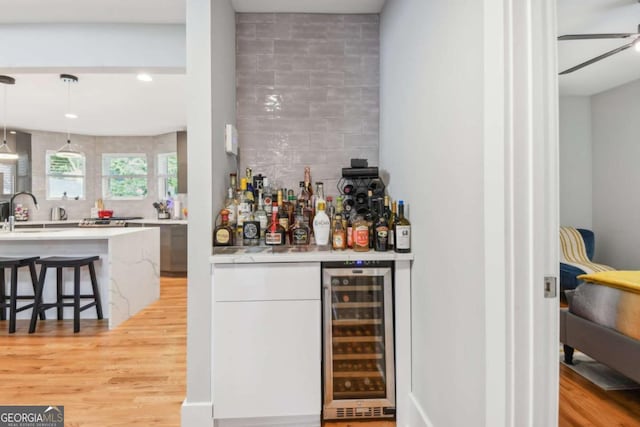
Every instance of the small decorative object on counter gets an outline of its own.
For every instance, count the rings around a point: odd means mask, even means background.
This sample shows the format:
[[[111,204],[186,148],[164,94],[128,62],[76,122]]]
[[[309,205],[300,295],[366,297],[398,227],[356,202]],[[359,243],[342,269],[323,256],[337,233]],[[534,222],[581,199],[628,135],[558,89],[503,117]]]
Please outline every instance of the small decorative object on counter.
[[[328,216],[325,211],[325,200],[320,199],[317,206],[317,211],[313,221],[313,227],[316,245],[321,246],[325,246],[329,244],[331,222]]]
[[[28,221],[29,219],[29,212],[28,208],[24,208],[22,204],[17,204],[14,209],[14,213],[15,221]]]
[[[395,252],[402,253],[407,253],[411,251],[411,225],[408,219],[405,218],[404,213],[404,204],[403,200],[398,200],[398,216],[395,221],[394,226],[394,239],[395,237],[394,248]]]
[[[214,246],[234,246],[234,229],[230,226],[229,221],[229,211],[225,209],[220,211],[221,223],[215,228],[214,233]]]

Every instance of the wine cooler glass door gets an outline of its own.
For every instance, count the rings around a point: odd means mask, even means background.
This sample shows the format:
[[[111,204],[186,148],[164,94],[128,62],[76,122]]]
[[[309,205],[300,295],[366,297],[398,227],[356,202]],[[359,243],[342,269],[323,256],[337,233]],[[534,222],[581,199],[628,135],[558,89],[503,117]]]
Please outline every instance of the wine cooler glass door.
[[[323,270],[325,339],[324,340],[324,388],[324,405],[325,419],[378,417],[393,416],[393,411],[388,409],[395,406],[392,287],[391,268],[336,268]]]

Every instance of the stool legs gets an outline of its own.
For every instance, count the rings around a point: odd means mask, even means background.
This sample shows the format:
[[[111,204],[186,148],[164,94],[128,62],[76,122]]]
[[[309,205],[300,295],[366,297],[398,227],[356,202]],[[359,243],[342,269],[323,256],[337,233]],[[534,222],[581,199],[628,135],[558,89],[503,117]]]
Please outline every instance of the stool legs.
[[[18,266],[14,265],[11,269],[11,277],[10,314],[9,312],[10,318],[9,333],[15,333],[16,327],[16,321],[17,299],[17,288]]]
[[[6,320],[6,303],[7,295],[6,297],[5,278],[5,270],[6,269],[2,268],[0,274],[0,296],[2,304],[2,306],[0,312],[0,320]]]
[[[37,318],[39,313],[41,310],[42,300],[42,296],[44,283],[46,276],[46,268],[42,267],[40,271],[39,279],[37,283],[37,287],[33,310],[32,313],[29,330],[29,334],[35,332]]]
[[[30,275],[31,277],[34,294],[34,298],[35,297],[37,288],[38,278],[36,271],[35,264],[35,262],[30,262],[28,266],[29,266]],[[44,311],[43,311],[39,313],[41,321],[46,319],[46,317]]]
[[[94,264],[92,261],[89,265],[89,269],[90,273],[91,283],[96,304],[96,308],[97,314],[98,319],[103,319],[103,314],[102,309],[101,298],[97,282],[96,274]]]

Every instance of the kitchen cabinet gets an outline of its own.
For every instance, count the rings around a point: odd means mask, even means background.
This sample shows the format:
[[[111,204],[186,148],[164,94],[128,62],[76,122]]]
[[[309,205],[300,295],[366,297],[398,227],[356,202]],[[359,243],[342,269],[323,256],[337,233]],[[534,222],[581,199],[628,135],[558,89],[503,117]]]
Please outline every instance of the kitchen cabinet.
[[[239,267],[232,265],[214,265],[213,274],[214,313],[213,354],[213,385],[214,417],[221,425],[244,425],[242,419],[269,418],[283,423],[295,421],[297,425],[317,425],[321,417],[321,306],[320,263],[283,263],[275,264],[261,263]]]
[[[164,275],[184,276],[187,272],[188,260],[188,252],[187,227],[186,222],[182,224],[169,223],[170,219],[165,223],[161,220],[152,220],[148,222],[145,220],[133,220],[128,222],[129,227],[160,227],[160,261],[161,273]]]

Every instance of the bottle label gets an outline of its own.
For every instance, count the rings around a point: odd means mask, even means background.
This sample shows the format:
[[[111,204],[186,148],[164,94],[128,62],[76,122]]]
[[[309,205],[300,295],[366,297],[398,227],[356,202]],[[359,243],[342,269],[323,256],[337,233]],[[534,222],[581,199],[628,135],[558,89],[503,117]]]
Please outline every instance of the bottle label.
[[[245,222],[243,225],[243,232],[244,238],[249,239],[257,239],[259,235],[259,223],[253,222]]]
[[[391,227],[388,232],[388,243],[391,247],[394,243],[394,231]]]
[[[283,217],[278,219],[279,224],[286,230],[288,230],[289,226],[289,221],[287,217]]]
[[[350,248],[354,247],[353,246],[353,230],[351,226],[348,226],[347,229],[347,246]]]
[[[411,233],[411,226],[396,226],[395,231],[395,245],[396,249],[410,249]]]
[[[265,243],[269,245],[279,245],[283,244],[282,240],[282,236],[280,233],[274,232],[267,232],[265,235]]]
[[[343,249],[345,244],[345,238],[344,233],[334,233],[333,238],[333,247],[337,249]]]
[[[216,233],[216,242],[220,244],[225,244],[229,243],[230,238],[230,234],[228,230],[224,229],[219,229]]]
[[[368,247],[369,243],[369,232],[368,227],[364,226],[360,226],[355,228],[354,235],[354,246],[367,247]]]
[[[297,245],[301,245],[308,244],[309,242],[309,236],[308,232],[304,229],[300,228],[301,229],[295,229],[292,234],[293,240],[292,244]]]

